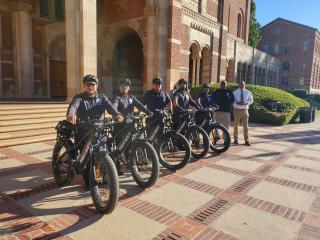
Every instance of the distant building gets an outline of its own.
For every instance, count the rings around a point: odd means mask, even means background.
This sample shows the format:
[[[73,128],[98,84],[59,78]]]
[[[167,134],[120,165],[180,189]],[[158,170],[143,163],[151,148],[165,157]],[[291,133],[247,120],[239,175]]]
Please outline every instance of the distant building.
[[[279,58],[281,63],[279,69],[279,80],[278,87],[284,89],[304,89],[312,93],[320,93],[320,33],[318,29],[280,18],[278,18],[261,28],[262,40],[259,44],[258,49]]]

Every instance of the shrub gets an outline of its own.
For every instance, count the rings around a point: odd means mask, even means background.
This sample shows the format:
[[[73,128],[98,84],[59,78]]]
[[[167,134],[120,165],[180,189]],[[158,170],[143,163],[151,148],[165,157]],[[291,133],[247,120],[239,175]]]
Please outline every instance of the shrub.
[[[297,97],[302,98],[303,98],[303,99],[307,97],[308,93],[308,91],[304,89],[291,89],[293,90],[289,90],[287,91]]]
[[[300,107],[304,107],[309,106],[309,103],[287,92],[275,88],[256,85],[246,84],[246,88],[251,91],[255,102],[251,105],[249,110],[250,114],[250,121],[252,122],[272,124],[277,125],[281,125],[289,123],[297,112]],[[192,96],[195,97],[199,94],[202,89],[202,86],[196,86],[190,90]],[[233,91],[237,88],[237,84],[228,83],[228,89]],[[219,84],[216,83],[211,86],[210,93],[212,93],[215,89],[219,88]]]

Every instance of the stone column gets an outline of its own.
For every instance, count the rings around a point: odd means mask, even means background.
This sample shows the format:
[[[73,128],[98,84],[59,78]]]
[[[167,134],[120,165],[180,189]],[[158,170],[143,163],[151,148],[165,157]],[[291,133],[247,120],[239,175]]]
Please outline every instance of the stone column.
[[[196,85],[196,65],[197,59],[193,57],[192,58],[192,64],[193,62],[192,69],[192,86]]]
[[[196,73],[196,81],[195,85],[198,86],[200,83],[200,71],[201,59],[200,57],[196,59],[197,64],[195,65],[197,66]]]
[[[30,11],[32,10],[32,4],[24,1],[12,1],[11,6],[13,11],[12,13],[14,24],[14,35],[15,51],[16,67],[17,89],[17,96],[23,98],[30,98],[34,97],[34,84],[33,57],[32,34],[32,28]]]
[[[83,87],[82,82],[83,75],[90,74],[97,75],[97,24],[96,1],[92,0],[69,0],[65,1],[66,23],[66,44],[67,66],[67,100],[70,101],[75,94],[81,91]]]

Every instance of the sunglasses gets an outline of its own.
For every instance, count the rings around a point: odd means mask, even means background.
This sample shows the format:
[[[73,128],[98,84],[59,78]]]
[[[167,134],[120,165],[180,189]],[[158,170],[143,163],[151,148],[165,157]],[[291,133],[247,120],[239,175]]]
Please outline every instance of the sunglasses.
[[[85,83],[85,86],[88,87],[92,86],[96,86],[97,84],[93,82],[89,82]]]
[[[120,84],[122,85],[119,85],[123,88],[129,88],[129,85]]]

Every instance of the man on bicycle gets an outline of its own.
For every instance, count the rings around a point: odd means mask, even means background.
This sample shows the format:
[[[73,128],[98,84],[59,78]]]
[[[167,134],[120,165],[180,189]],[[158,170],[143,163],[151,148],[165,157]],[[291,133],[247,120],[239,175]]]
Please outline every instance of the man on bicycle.
[[[113,115],[116,121],[121,122],[123,121],[123,118],[119,112],[114,108],[112,104],[109,100],[104,94],[97,91],[99,81],[97,77],[93,75],[89,74],[83,77],[84,92],[78,94],[74,97],[69,105],[67,113],[67,120],[73,124],[76,124],[77,122],[91,120],[96,119],[103,120],[104,118],[105,111]],[[75,144],[77,144],[83,139],[87,132],[85,129],[79,129],[75,138]],[[85,171],[83,174],[86,189],[88,189],[89,183],[89,164],[87,164]],[[81,152],[85,144],[85,143],[80,146]]]
[[[137,98],[131,95],[129,95],[130,87],[131,82],[130,79],[125,79],[120,82],[119,87],[119,93],[113,97],[113,100],[112,100],[114,108],[125,117],[129,117],[134,111],[134,108],[136,108],[140,111],[141,111],[150,115],[152,114]],[[120,142],[122,138],[122,134],[127,131],[123,130],[127,128],[124,127],[126,126],[121,124],[122,125],[117,126],[115,131],[119,132],[118,133],[115,137],[116,141]],[[118,175],[123,175],[123,172],[121,170],[120,162],[116,160],[116,166],[118,171]]]
[[[199,110],[202,108],[192,99],[192,98],[188,91],[188,84],[187,80],[181,78],[178,82],[178,88],[175,92],[174,91],[172,103],[173,101],[173,128],[177,130],[181,121],[181,113],[185,112],[190,106],[192,106]]]

